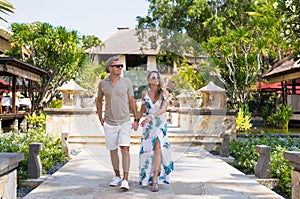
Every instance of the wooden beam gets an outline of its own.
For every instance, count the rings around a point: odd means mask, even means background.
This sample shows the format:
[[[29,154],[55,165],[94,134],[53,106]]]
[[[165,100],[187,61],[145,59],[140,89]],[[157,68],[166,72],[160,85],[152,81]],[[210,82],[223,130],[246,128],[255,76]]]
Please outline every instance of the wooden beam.
[[[12,113],[17,113],[16,108],[16,76],[13,76],[12,85]]]
[[[36,74],[19,68],[9,64],[0,64],[0,71],[1,71],[13,74],[14,75],[26,78],[27,79],[34,80],[32,81],[40,82],[40,76]]]
[[[270,83],[281,82],[287,80],[291,80],[300,78],[300,71],[296,71],[298,72],[289,73],[285,74],[272,77],[268,77],[266,78],[269,82]]]

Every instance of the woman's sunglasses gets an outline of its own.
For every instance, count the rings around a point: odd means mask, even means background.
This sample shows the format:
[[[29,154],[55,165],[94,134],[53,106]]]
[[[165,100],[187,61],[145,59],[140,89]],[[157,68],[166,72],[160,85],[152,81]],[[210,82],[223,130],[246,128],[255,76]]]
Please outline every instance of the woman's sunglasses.
[[[119,64],[115,65],[111,65],[111,67],[122,68],[123,68],[123,64]]]
[[[149,78],[153,80],[158,79],[159,81],[160,77],[160,76],[152,76]]]

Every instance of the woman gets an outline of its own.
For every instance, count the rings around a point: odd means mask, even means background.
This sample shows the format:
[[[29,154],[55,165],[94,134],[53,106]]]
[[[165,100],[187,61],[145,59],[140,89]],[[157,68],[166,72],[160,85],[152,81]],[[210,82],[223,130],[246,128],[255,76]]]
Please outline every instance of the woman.
[[[170,184],[170,174],[173,170],[173,162],[171,156],[171,150],[169,141],[167,135],[166,112],[168,105],[169,101],[168,99],[169,95],[168,91],[162,88],[162,82],[160,74],[156,71],[152,71],[147,75],[147,80],[149,85],[149,89],[143,91],[142,96],[142,105],[139,114],[139,118],[141,118],[145,112],[145,119],[140,123],[143,128],[143,133],[141,141],[140,153],[139,168],[139,174],[140,178],[139,181],[142,186],[152,185],[152,192],[159,192],[158,184],[165,183]]]

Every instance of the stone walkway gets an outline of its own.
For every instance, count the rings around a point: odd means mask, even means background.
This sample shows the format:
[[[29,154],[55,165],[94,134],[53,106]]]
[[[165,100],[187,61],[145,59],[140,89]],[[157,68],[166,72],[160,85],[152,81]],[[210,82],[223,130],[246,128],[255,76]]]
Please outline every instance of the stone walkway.
[[[173,156],[175,163],[175,170],[172,175],[172,180],[170,185],[159,185],[160,190],[156,193],[151,193],[151,187],[141,187],[138,183],[138,153],[139,149],[137,144],[131,147],[131,168],[129,178],[130,190],[124,192],[118,187],[110,187],[108,184],[114,176],[112,170],[109,157],[109,153],[104,146],[98,145],[92,145],[84,149],[80,149],[78,154],[72,157],[70,161],[25,197],[23,199],[81,199],[120,198],[136,199],[141,198],[160,198],[191,199],[189,198],[206,199],[282,199],[284,198],[264,186],[257,183],[254,179],[247,176],[228,164],[212,155],[204,150],[197,147],[181,147],[177,146],[173,147]]]

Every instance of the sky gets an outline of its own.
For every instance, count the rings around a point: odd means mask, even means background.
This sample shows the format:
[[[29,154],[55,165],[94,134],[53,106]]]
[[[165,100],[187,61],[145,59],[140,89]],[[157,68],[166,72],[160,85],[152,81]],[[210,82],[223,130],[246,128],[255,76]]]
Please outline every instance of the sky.
[[[7,23],[0,21],[0,27],[3,27],[9,30],[10,24],[15,22],[20,23],[29,23],[37,21],[42,22],[46,22],[56,27],[61,25],[69,30],[76,30],[82,35],[94,35],[101,39],[103,39],[113,32],[117,30],[118,27],[125,27],[134,28],[137,24],[136,17],[141,16],[143,17],[147,15],[148,8],[148,4],[147,0],[72,0],[6,0],[9,2],[15,7],[15,13],[8,15],[2,14],[0,15],[10,23]]]

